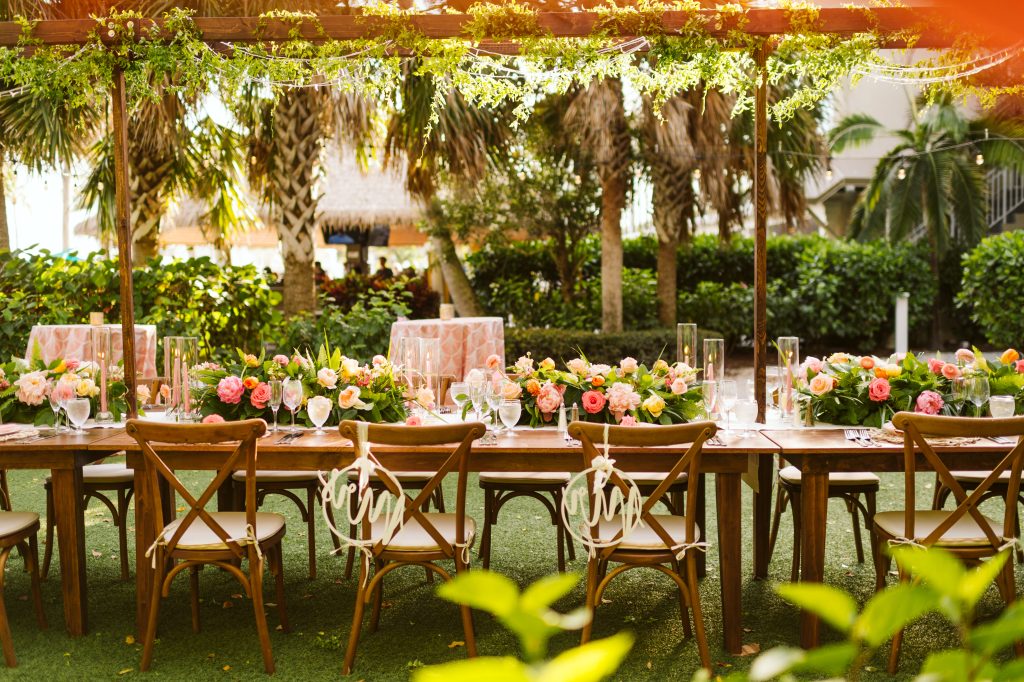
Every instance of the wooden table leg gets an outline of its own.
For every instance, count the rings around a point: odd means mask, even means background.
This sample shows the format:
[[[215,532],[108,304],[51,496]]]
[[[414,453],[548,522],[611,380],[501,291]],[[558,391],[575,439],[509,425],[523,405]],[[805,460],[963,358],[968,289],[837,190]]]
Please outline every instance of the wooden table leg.
[[[741,506],[741,476],[737,473],[717,473],[716,478],[716,502],[718,514],[719,563],[721,587],[723,636],[725,650],[731,654],[736,655],[741,654],[742,638],[742,608],[741,597],[742,591]]]
[[[69,634],[74,637],[83,636],[88,629],[87,606],[87,593],[84,532],[82,468],[77,467],[69,469],[55,469],[51,471],[51,482],[54,501],[54,511],[59,550],[65,622]]]
[[[155,538],[155,529],[152,523],[151,514],[147,507],[151,502],[145,488],[145,481],[141,467],[134,469],[135,493],[134,497],[135,511],[136,567],[136,636],[138,640],[142,641],[149,608],[149,592],[152,588],[153,568],[150,560],[146,558],[145,554]]]
[[[758,491],[754,493],[753,514],[753,574],[756,579],[764,579],[768,577],[769,559],[768,551],[772,510],[772,496],[774,484],[773,478],[774,466],[772,454],[757,455],[757,473]]]
[[[697,490],[696,513],[696,525],[700,529],[702,538],[707,538],[706,513],[706,474],[700,473],[699,477]],[[707,558],[705,552],[698,552],[695,559],[697,575],[699,579],[703,579],[706,573]]]
[[[808,582],[822,582],[824,571],[824,556],[827,516],[828,473],[821,471],[813,472],[803,471],[801,489],[801,580]],[[809,612],[805,611],[801,615],[801,645],[806,648],[813,648],[819,646],[819,619]]]

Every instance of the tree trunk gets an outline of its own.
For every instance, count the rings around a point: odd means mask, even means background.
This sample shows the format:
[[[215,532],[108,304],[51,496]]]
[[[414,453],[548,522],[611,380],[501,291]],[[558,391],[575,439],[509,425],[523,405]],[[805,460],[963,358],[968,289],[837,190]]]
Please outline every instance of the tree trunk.
[[[6,251],[11,249],[8,223],[6,201],[6,184],[4,176],[4,159],[3,154],[0,154],[0,251]]]
[[[450,234],[446,231],[438,231],[431,235],[430,240],[431,247],[437,255],[446,284],[453,303],[459,315],[463,317],[477,317],[483,314],[479,302],[456,251],[455,246]]]
[[[321,144],[324,133],[321,117],[323,109],[317,101],[319,94],[311,89],[288,90],[278,101],[274,116],[277,134],[275,139],[274,160],[275,166],[270,178],[276,202],[277,221],[284,262],[283,291],[283,306],[285,315],[315,310],[317,301],[314,271],[315,251],[313,235],[318,223],[317,208],[318,201],[313,192],[320,160]]]
[[[67,252],[71,246],[71,202],[72,198],[71,189],[71,170],[68,161],[64,160],[62,166],[62,249]]]
[[[568,304],[573,302],[574,296],[574,286],[576,279],[575,273],[572,267],[567,247],[563,241],[553,237],[549,242],[553,252],[553,259],[555,263],[559,278],[559,287],[561,296],[564,302]]]
[[[159,227],[164,210],[162,192],[164,179],[170,171],[170,162],[155,160],[151,154],[140,150],[132,160],[129,184],[132,200],[131,226],[133,243],[132,247],[133,267],[142,267],[159,253]]]
[[[657,261],[657,286],[658,318],[660,323],[663,327],[674,328],[677,322],[677,255],[679,239],[662,239],[659,235]]]
[[[602,329],[606,334],[623,331],[622,291],[623,265],[623,253],[621,229],[621,214],[625,204],[626,184],[620,174],[614,174],[610,177],[602,179],[601,236],[601,255]]]

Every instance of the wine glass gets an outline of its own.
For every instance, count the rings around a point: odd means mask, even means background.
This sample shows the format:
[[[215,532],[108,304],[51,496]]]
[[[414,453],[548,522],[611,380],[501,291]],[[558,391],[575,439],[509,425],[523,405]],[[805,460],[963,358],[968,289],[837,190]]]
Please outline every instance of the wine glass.
[[[48,397],[50,406],[54,416],[54,433],[66,433],[68,429],[60,425],[60,421],[59,414],[66,400],[66,392],[61,384],[59,380],[53,382]]]
[[[1015,402],[1013,396],[1005,395],[996,395],[990,397],[989,405],[991,416],[995,418],[1006,418],[1014,416],[1015,408]]]
[[[291,431],[295,433],[298,429],[295,424],[295,417],[298,407],[302,404],[303,392],[303,386],[301,380],[288,378],[283,382],[283,403],[288,408],[291,413]]]
[[[959,377],[951,380],[951,398],[956,414],[960,415],[963,410],[965,403],[968,402],[967,381],[967,377]]]
[[[521,416],[522,409],[520,401],[516,398],[511,400],[502,400],[498,408],[498,415],[506,430],[510,433],[512,433]]]
[[[498,410],[503,400],[501,392],[491,385],[486,397],[486,402],[491,412],[492,418],[496,425],[498,421]]]
[[[734,408],[738,422],[743,427],[739,435],[743,437],[749,436],[751,432],[750,426],[756,422],[758,406],[756,400],[748,398],[744,398],[736,401]]]
[[[482,379],[477,381],[472,381],[468,383],[469,389],[469,397],[475,412],[476,421],[482,421],[483,417],[483,409],[487,403],[487,399],[491,391],[491,386],[489,381]]]
[[[708,419],[713,419],[713,415],[718,411],[718,382],[705,380],[701,383],[703,401],[706,415]]]
[[[457,406],[458,414],[461,417],[464,404],[469,400],[468,393],[468,385],[464,382],[455,382],[450,385],[450,393],[452,400],[455,404]]]
[[[333,406],[332,401],[324,396],[316,396],[307,401],[307,413],[316,428],[315,435],[323,435],[325,432],[322,427],[329,417]]]
[[[271,396],[270,396],[269,405],[273,413],[273,425],[272,432],[278,432],[278,412],[282,403],[283,397],[282,381],[278,380],[271,380],[269,384]]]
[[[989,400],[990,392],[988,377],[977,375],[967,378],[966,387],[969,400],[975,405],[975,416],[981,416],[981,407]]]
[[[91,405],[89,398],[76,398],[68,401],[65,408],[68,417],[76,431],[81,431],[83,425],[89,417]]]
[[[732,411],[735,407],[738,397],[737,386],[735,380],[723,380],[719,382],[718,390],[721,409],[726,419],[726,434],[730,434],[730,416]]]

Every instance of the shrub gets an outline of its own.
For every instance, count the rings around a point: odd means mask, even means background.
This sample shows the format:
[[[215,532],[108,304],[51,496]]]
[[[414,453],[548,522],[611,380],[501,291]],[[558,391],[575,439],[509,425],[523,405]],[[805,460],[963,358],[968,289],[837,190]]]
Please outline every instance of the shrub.
[[[733,347],[745,341],[749,342],[752,332],[754,297],[753,288],[741,283],[724,284],[709,281],[699,283],[694,291],[681,293],[678,300],[679,320],[696,320],[703,324],[720,331],[728,346]]]
[[[387,280],[377,277],[350,273],[344,277],[325,281],[321,288],[326,300],[342,310],[349,310],[368,293],[386,291],[395,293],[408,292],[409,296],[404,297],[409,309],[409,316],[413,319],[438,317],[440,299],[439,294],[431,289],[425,277],[403,277]]]
[[[582,353],[592,362],[616,365],[625,357],[631,356],[649,365],[660,357],[669,360],[675,360],[676,336],[675,330],[630,331],[615,334],[559,329],[536,329],[515,327],[505,329],[505,358],[511,364],[516,358],[531,353],[538,361],[548,356],[562,363]],[[703,337],[721,337],[720,331],[698,330],[698,345],[702,347]]]
[[[1015,231],[987,238],[963,257],[963,275],[960,291],[957,297],[957,305],[970,312],[971,320],[978,325],[988,342],[998,346],[1019,346],[1024,339],[1024,317],[1020,312],[1019,294],[1024,284],[1024,233]]]

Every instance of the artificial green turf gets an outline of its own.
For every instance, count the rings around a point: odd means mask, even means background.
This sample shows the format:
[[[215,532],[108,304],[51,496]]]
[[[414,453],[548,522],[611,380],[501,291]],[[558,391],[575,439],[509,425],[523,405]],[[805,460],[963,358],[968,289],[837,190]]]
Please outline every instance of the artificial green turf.
[[[15,556],[8,565],[5,597],[20,667],[2,673],[9,679],[104,679],[137,677],[141,646],[125,638],[134,635],[134,582],[120,582],[116,532],[104,507],[94,501],[85,513],[90,634],[77,640],[65,635],[56,560],[42,592],[50,630],[39,631],[28,598],[29,582]],[[305,528],[291,502],[271,496],[266,508],[288,516],[285,563],[291,634],[271,631],[278,680],[309,680],[338,678],[353,607],[354,582],[343,579],[343,559],[329,555],[330,542],[324,523],[318,524],[319,579],[308,581]],[[180,680],[264,678],[250,603],[228,573],[206,569],[201,575],[203,632],[192,633],[186,578],[179,579],[161,609],[159,638],[150,677]],[[456,660],[466,655],[457,607],[436,597],[420,569],[411,567],[392,574],[386,584],[380,629],[374,634],[365,626],[352,680],[404,680],[415,666]],[[637,635],[636,645],[615,680],[688,680],[699,665],[695,643],[683,638],[676,596],[668,578],[652,571],[630,570],[612,584],[597,614],[595,638],[628,628]],[[507,504],[493,535],[492,568],[525,585],[555,570],[554,531],[543,508],[535,501],[519,499]],[[798,612],[773,594],[772,583],[789,579],[792,529],[788,513],[781,528],[769,582],[744,578],[744,641],[764,650],[777,645],[795,645],[799,639]],[[826,581],[851,591],[862,603],[873,594],[873,573],[869,558],[863,567],[856,563],[849,517],[840,501],[831,501],[826,556]],[[722,651],[717,553],[713,545],[708,554],[708,574],[701,587],[707,630],[718,673],[749,667],[752,658],[729,656]],[[905,638],[900,679],[910,679],[928,652],[957,644],[954,631],[946,622],[935,616],[912,627]],[[44,511],[43,471],[17,471],[10,475],[15,509]],[[486,614],[475,614],[480,654],[505,655],[516,653],[516,641]],[[884,475],[879,510],[902,507],[901,475]],[[750,576],[750,491],[744,487],[744,576]],[[871,662],[862,680],[884,679],[885,649]],[[482,520],[482,497],[474,481],[470,486],[468,513]],[[1001,603],[993,587],[981,605],[982,618],[998,613]],[[578,633],[566,633],[552,640],[553,654],[578,643]],[[932,476],[920,477],[921,505],[930,502]],[[565,611],[583,602],[581,586],[559,606]],[[709,485],[709,527],[714,545],[714,485]],[[570,570],[585,570],[579,549]],[[268,609],[271,630],[277,625],[276,609]],[[447,500],[454,500],[453,480],[448,482]],[[198,484],[204,475],[192,473],[188,478]],[[272,582],[267,589],[267,601],[273,601]]]

